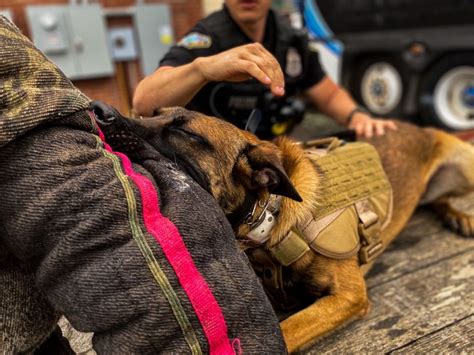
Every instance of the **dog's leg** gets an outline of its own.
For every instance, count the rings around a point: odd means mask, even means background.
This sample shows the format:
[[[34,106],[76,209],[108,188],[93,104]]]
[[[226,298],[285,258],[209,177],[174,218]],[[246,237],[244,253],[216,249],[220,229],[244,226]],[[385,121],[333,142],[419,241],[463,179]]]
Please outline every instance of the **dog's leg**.
[[[443,132],[433,130],[432,133],[435,137],[437,142],[437,146],[426,191],[422,199],[422,203],[431,203],[435,210],[450,228],[466,237],[474,237],[474,215],[467,214],[454,207],[449,198],[464,195],[474,191],[474,146],[471,145]]]
[[[289,352],[293,352],[317,338],[328,333],[338,327],[357,317],[363,316],[369,311],[369,305],[365,282],[356,258],[341,260],[330,259],[318,255],[316,258],[325,259],[316,263],[321,266],[314,270],[315,283],[327,288],[329,295],[323,297],[308,307],[294,314],[280,323],[286,344]]]

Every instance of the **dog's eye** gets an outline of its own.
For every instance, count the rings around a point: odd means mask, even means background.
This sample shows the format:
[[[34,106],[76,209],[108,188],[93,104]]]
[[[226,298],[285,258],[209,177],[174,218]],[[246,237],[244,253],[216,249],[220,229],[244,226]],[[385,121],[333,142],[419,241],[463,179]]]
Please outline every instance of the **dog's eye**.
[[[176,132],[183,134],[190,135],[191,133],[184,128],[186,121],[184,116],[178,116],[173,119],[166,127],[169,131]]]
[[[169,125],[168,128],[169,131],[184,137],[186,139],[191,140],[199,144],[204,147],[208,147],[207,148],[211,147],[209,141],[202,136],[193,132],[185,127],[184,123],[180,124],[182,125]]]
[[[173,119],[173,120],[169,125],[169,127],[179,127],[183,126],[186,122],[186,118],[183,116],[178,116]]]

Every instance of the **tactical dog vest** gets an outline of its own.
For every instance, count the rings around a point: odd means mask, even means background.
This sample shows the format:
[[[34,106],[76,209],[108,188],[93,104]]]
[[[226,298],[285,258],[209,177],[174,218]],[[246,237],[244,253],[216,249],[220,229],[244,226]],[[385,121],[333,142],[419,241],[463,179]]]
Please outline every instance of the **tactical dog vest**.
[[[354,143],[324,150],[313,148],[305,151],[309,158],[313,161],[321,176],[320,196],[314,204],[312,212],[304,222],[294,227],[281,242],[271,249],[272,255],[286,267],[296,260],[292,257],[288,257],[288,246],[302,244],[296,239],[301,239],[313,250],[328,257],[340,259],[349,257],[361,250],[360,260],[362,264],[369,262],[381,251],[380,231],[384,228],[390,218],[392,202],[392,193],[390,184],[384,172],[377,152],[371,145],[364,143]],[[294,256],[294,251],[289,254]]]
[[[343,259],[359,254],[360,265],[368,264],[383,251],[384,245],[380,234],[390,221],[392,209],[392,189],[384,171],[378,153],[370,144],[358,142],[344,145],[337,139],[323,141],[331,144],[323,149],[316,142],[305,152],[314,164],[321,177],[320,195],[314,204],[312,210],[303,221],[294,226],[279,243],[269,249],[261,248],[247,250],[255,269],[266,269],[270,271],[264,279],[264,284],[272,288],[283,289],[283,284],[281,267],[289,266],[311,250],[330,258]]]

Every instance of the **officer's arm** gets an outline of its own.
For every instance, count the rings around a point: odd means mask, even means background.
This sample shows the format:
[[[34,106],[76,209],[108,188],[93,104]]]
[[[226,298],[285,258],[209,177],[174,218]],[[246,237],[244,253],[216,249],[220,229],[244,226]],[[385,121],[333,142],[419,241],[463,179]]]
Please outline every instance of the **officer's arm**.
[[[156,108],[171,106],[185,106],[206,83],[213,81],[225,81],[238,82],[247,80],[253,77],[270,88],[274,95],[280,96],[284,95],[284,76],[277,60],[261,44],[255,43],[233,48],[215,55],[197,58],[190,63],[176,67],[165,67],[159,69],[139,83],[135,92],[133,103],[136,112],[144,116],[151,116]]]
[[[134,110],[139,114],[145,116],[153,116],[153,112],[159,107],[180,106],[185,106],[207,82],[205,78],[199,71],[196,60],[192,62],[178,67],[172,67],[168,66],[159,68],[153,73],[142,80],[137,87],[133,99]]]
[[[306,92],[313,104],[323,113],[334,119],[339,123],[355,130],[357,135],[369,138],[373,135],[383,135],[386,129],[396,129],[396,125],[393,121],[376,119],[372,118],[368,113],[356,110],[358,105],[348,92],[326,76],[326,77],[317,84],[309,88]]]
[[[323,80],[308,89],[306,92],[313,104],[323,113],[331,117],[344,126],[346,123],[346,119],[348,116],[357,106],[356,102],[352,98],[345,90],[334,82],[329,76],[325,76]]]

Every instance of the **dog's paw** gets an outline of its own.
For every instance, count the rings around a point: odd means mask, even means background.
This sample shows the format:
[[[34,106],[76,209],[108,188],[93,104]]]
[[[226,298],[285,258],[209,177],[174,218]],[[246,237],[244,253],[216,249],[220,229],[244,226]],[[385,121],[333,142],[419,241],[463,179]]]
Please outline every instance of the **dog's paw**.
[[[453,210],[452,212],[444,216],[444,221],[448,226],[452,230],[457,233],[465,237],[470,237],[470,238],[474,237],[474,216],[466,214],[462,212]]]
[[[448,202],[443,202],[435,205],[435,209],[442,218],[445,224],[453,231],[465,237],[469,237],[470,238],[474,237],[474,215],[468,214],[459,210],[455,208]]]

